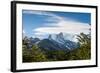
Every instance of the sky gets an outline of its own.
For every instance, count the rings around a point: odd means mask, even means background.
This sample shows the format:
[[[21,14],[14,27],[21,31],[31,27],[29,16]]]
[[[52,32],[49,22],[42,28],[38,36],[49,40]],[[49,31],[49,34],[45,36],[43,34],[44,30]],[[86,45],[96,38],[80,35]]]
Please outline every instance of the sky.
[[[23,34],[29,37],[31,37],[35,38],[35,37],[43,39],[43,38],[47,38],[49,34],[59,34],[61,32],[65,34],[71,34],[75,35],[76,34],[80,34],[82,32],[88,34],[89,32],[89,30],[91,26],[91,14],[89,13],[85,13],[69,12],[60,12],[56,11],[58,12],[54,11],[43,11],[27,10],[23,10],[22,13],[22,18],[23,30]]]

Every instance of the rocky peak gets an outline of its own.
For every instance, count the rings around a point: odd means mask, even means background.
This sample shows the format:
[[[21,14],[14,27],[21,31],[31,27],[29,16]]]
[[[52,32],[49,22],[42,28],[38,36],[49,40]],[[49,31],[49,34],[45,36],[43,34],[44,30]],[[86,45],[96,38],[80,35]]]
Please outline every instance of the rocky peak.
[[[51,33],[48,37],[49,40],[52,40],[52,36]]]
[[[56,35],[56,40],[59,42],[64,42],[65,40],[62,32],[60,32],[60,33]]]

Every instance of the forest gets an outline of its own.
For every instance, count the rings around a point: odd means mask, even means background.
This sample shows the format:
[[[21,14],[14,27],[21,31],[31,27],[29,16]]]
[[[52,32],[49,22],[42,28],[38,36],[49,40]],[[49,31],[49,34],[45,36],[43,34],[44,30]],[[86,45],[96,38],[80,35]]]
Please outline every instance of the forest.
[[[23,42],[22,47],[23,45],[22,50],[22,60],[24,63],[31,62],[40,62],[55,61],[63,61],[67,60],[65,61],[72,60],[84,60],[91,59],[91,38],[90,34],[79,33],[81,34],[77,35],[78,45],[78,47],[74,49],[70,50],[52,50],[44,49],[39,46],[34,44],[30,45],[32,47],[30,48],[29,49],[28,42],[28,41],[24,39],[22,40]]]

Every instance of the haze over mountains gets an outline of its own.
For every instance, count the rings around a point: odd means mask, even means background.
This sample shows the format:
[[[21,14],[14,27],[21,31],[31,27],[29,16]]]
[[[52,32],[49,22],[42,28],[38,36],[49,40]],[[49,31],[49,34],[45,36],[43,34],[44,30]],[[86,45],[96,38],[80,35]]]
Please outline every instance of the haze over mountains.
[[[38,38],[31,38],[33,37],[30,38],[26,37],[23,39],[28,41],[28,43],[29,49],[30,47],[31,49],[32,45],[36,45],[40,48],[46,50],[71,50],[77,48],[78,46],[77,42],[75,42],[71,40],[65,38],[62,32],[60,32],[60,33],[55,35],[55,39],[51,34],[48,36],[49,37],[41,40]]]

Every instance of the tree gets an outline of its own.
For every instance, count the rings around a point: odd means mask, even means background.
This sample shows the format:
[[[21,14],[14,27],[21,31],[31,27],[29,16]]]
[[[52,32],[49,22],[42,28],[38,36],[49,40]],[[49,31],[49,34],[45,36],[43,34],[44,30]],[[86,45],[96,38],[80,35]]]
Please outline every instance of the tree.
[[[90,59],[91,57],[91,38],[90,34],[79,33],[81,34],[79,35],[77,35],[78,43],[79,43],[79,47],[78,48],[71,51],[67,54],[67,59],[70,60],[81,60]]]
[[[79,37],[77,38],[80,44],[80,47],[77,51],[76,55],[78,56],[79,54],[79,58],[82,59],[90,59],[91,57],[91,38],[90,34],[79,33],[81,34],[77,36]]]
[[[90,34],[79,33],[81,34],[76,36],[78,37],[77,38],[81,46],[87,46],[85,45],[89,46],[88,45],[90,46],[91,42],[91,38]]]
[[[32,62],[33,57],[32,56],[30,53],[30,51],[31,50],[27,49],[26,45],[23,45],[22,55],[23,61],[24,62]]]
[[[47,60],[47,59],[44,53],[35,45],[33,45],[32,49],[30,49],[24,48],[23,51],[23,62],[41,62],[42,60],[42,62]]]
[[[47,58],[51,61],[61,61],[67,59],[65,58],[66,54],[66,51],[62,50],[50,50],[46,51],[47,53],[46,52]]]
[[[38,47],[39,46],[33,45],[31,53],[33,55],[34,59],[34,61],[38,61],[36,62],[42,61],[46,61],[46,59],[47,61],[46,56],[43,52],[44,51],[40,51],[42,50]]]

